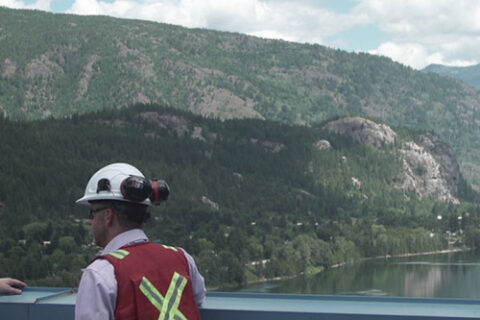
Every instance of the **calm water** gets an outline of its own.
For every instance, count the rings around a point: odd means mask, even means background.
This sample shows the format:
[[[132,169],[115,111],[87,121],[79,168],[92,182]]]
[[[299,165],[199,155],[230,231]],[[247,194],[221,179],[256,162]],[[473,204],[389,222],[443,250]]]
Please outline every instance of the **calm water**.
[[[245,292],[286,293],[319,294],[352,295],[418,297],[461,298],[480,299],[480,254],[468,252],[462,253],[421,256],[406,258],[397,258],[386,260],[371,260],[352,265],[328,270],[311,277],[300,277],[295,279],[250,285],[238,291]]]

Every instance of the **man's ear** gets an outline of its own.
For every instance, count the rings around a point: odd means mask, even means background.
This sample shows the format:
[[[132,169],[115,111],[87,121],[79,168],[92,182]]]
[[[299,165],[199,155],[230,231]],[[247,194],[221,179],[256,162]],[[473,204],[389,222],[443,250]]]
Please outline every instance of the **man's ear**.
[[[113,209],[111,208],[109,208],[105,210],[104,216],[105,222],[108,224],[106,225],[111,225],[113,222],[115,218],[115,214]]]

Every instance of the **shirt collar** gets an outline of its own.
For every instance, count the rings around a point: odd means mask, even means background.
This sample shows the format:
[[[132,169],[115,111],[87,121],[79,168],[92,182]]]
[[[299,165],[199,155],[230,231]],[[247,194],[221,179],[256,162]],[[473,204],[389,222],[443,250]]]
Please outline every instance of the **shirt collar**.
[[[113,238],[107,245],[102,252],[102,255],[107,254],[128,245],[145,242],[149,240],[148,238],[142,229],[131,229],[120,234]]]

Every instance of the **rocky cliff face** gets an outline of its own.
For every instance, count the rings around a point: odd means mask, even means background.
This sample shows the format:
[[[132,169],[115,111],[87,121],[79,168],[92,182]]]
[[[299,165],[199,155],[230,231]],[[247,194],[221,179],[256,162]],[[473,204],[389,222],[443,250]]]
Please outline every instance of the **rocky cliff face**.
[[[372,121],[359,117],[347,117],[327,123],[325,127],[328,131],[343,135],[347,135],[357,142],[378,147],[391,144],[395,142],[396,133],[388,126],[384,124],[378,124]]]
[[[431,134],[422,134],[413,141],[403,141],[398,151],[402,158],[403,166],[403,170],[399,175],[398,180],[392,187],[401,189],[407,191],[413,191],[420,197],[430,196],[440,200],[458,203],[457,197],[460,174],[458,162],[452,149],[437,137]],[[392,145],[395,141],[397,134],[388,126],[384,124],[378,124],[372,121],[358,117],[347,117],[327,123],[325,127],[328,131],[348,136],[359,143],[380,147],[387,145]]]
[[[460,202],[456,199],[459,176],[459,166],[450,148],[441,142],[438,138],[431,135],[421,135],[418,142],[410,141],[404,142],[400,151],[403,156],[403,171],[400,178],[401,183],[394,186],[402,189],[414,191],[420,196],[431,196],[440,200],[449,201],[456,203]]]

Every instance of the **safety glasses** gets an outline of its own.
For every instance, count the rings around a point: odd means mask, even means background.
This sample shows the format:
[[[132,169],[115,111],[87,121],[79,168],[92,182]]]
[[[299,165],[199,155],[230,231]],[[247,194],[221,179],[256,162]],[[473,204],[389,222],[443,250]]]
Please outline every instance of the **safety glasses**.
[[[102,207],[94,209],[90,209],[89,214],[89,219],[93,219],[94,217],[94,215],[95,213],[111,208],[106,206],[104,207]]]

